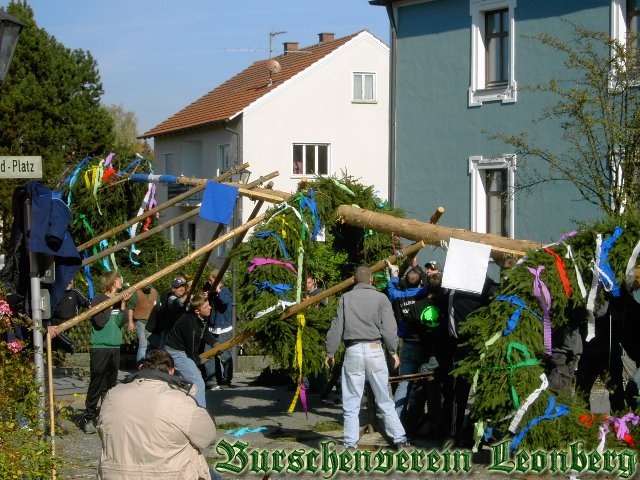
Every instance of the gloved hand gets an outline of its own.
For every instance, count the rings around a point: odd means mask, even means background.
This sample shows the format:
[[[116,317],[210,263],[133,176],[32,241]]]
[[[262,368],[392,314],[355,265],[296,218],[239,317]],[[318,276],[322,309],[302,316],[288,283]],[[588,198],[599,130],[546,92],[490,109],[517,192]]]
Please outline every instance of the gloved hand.
[[[399,268],[397,265],[392,265],[389,261],[385,259],[384,261],[386,265],[385,270],[386,275],[388,282],[393,276],[397,277],[398,276]]]

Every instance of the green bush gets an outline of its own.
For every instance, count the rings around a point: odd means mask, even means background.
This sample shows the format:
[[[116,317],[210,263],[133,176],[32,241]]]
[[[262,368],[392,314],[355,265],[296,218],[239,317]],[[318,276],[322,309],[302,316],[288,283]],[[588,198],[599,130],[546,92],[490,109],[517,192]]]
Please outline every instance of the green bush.
[[[23,316],[13,315],[5,298],[4,293],[0,292],[0,406],[0,478],[9,480],[27,478],[32,479],[51,478],[52,468],[57,467],[58,461],[52,454],[50,443],[43,439],[44,432],[38,430],[39,398],[39,389],[35,379],[35,370],[33,361],[34,353],[32,346],[28,342],[11,338],[16,330],[29,331],[32,326],[31,320]]]

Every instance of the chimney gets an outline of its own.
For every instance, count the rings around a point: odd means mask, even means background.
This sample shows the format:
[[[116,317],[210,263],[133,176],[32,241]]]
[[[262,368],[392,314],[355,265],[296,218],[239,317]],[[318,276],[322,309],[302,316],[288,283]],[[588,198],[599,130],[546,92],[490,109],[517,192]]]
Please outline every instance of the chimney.
[[[319,38],[319,43],[323,43],[333,41],[335,36],[335,34],[333,33],[329,33],[323,32],[318,34]]]
[[[298,51],[298,47],[299,43],[297,42],[284,42],[283,44],[284,48],[284,52],[285,54],[290,52],[297,51]]]

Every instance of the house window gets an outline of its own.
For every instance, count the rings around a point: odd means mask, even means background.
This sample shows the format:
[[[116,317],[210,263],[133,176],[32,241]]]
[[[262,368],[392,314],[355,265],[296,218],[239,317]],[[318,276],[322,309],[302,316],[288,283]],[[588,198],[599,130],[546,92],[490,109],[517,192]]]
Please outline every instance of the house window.
[[[218,145],[218,168],[216,176],[218,176],[223,173],[228,171],[231,166],[231,150],[229,144]]]
[[[627,44],[627,34],[632,34],[637,35],[640,31],[640,0],[611,0],[611,37],[623,44]],[[634,44],[638,45],[637,39]]]
[[[514,194],[516,159],[516,155],[505,155],[497,157],[486,158],[479,156],[469,157],[469,170],[471,177],[471,229],[476,232],[483,233],[489,233],[514,238]]]
[[[640,34],[640,0],[627,0],[627,10],[626,14],[627,28],[628,33],[633,39],[633,46],[637,48],[638,46],[638,34]]]
[[[369,102],[375,102],[375,74],[368,73],[357,72],[353,74],[353,101],[362,103]]]
[[[292,171],[293,175],[329,175],[329,144],[293,144],[293,158]]]
[[[517,85],[515,79],[515,34],[514,29],[515,25],[514,16],[517,0],[470,0],[470,13],[472,21],[471,30],[471,84],[469,88],[469,106],[481,106],[484,102],[495,101],[500,101],[505,104],[517,101]]]

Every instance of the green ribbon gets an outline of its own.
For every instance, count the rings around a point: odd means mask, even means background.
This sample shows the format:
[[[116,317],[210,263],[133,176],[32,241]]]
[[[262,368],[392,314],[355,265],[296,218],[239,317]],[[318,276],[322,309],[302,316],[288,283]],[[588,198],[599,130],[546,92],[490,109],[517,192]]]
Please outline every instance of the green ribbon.
[[[509,379],[512,398],[513,399],[516,411],[520,406],[519,398],[513,383],[513,371],[517,368],[528,366],[534,366],[539,364],[539,362],[536,358],[532,358],[531,354],[525,346],[517,342],[510,342],[507,348],[506,358],[509,365],[507,368],[509,369]],[[525,358],[523,361],[513,364],[512,361],[512,354],[513,350],[517,350],[523,354]]]

